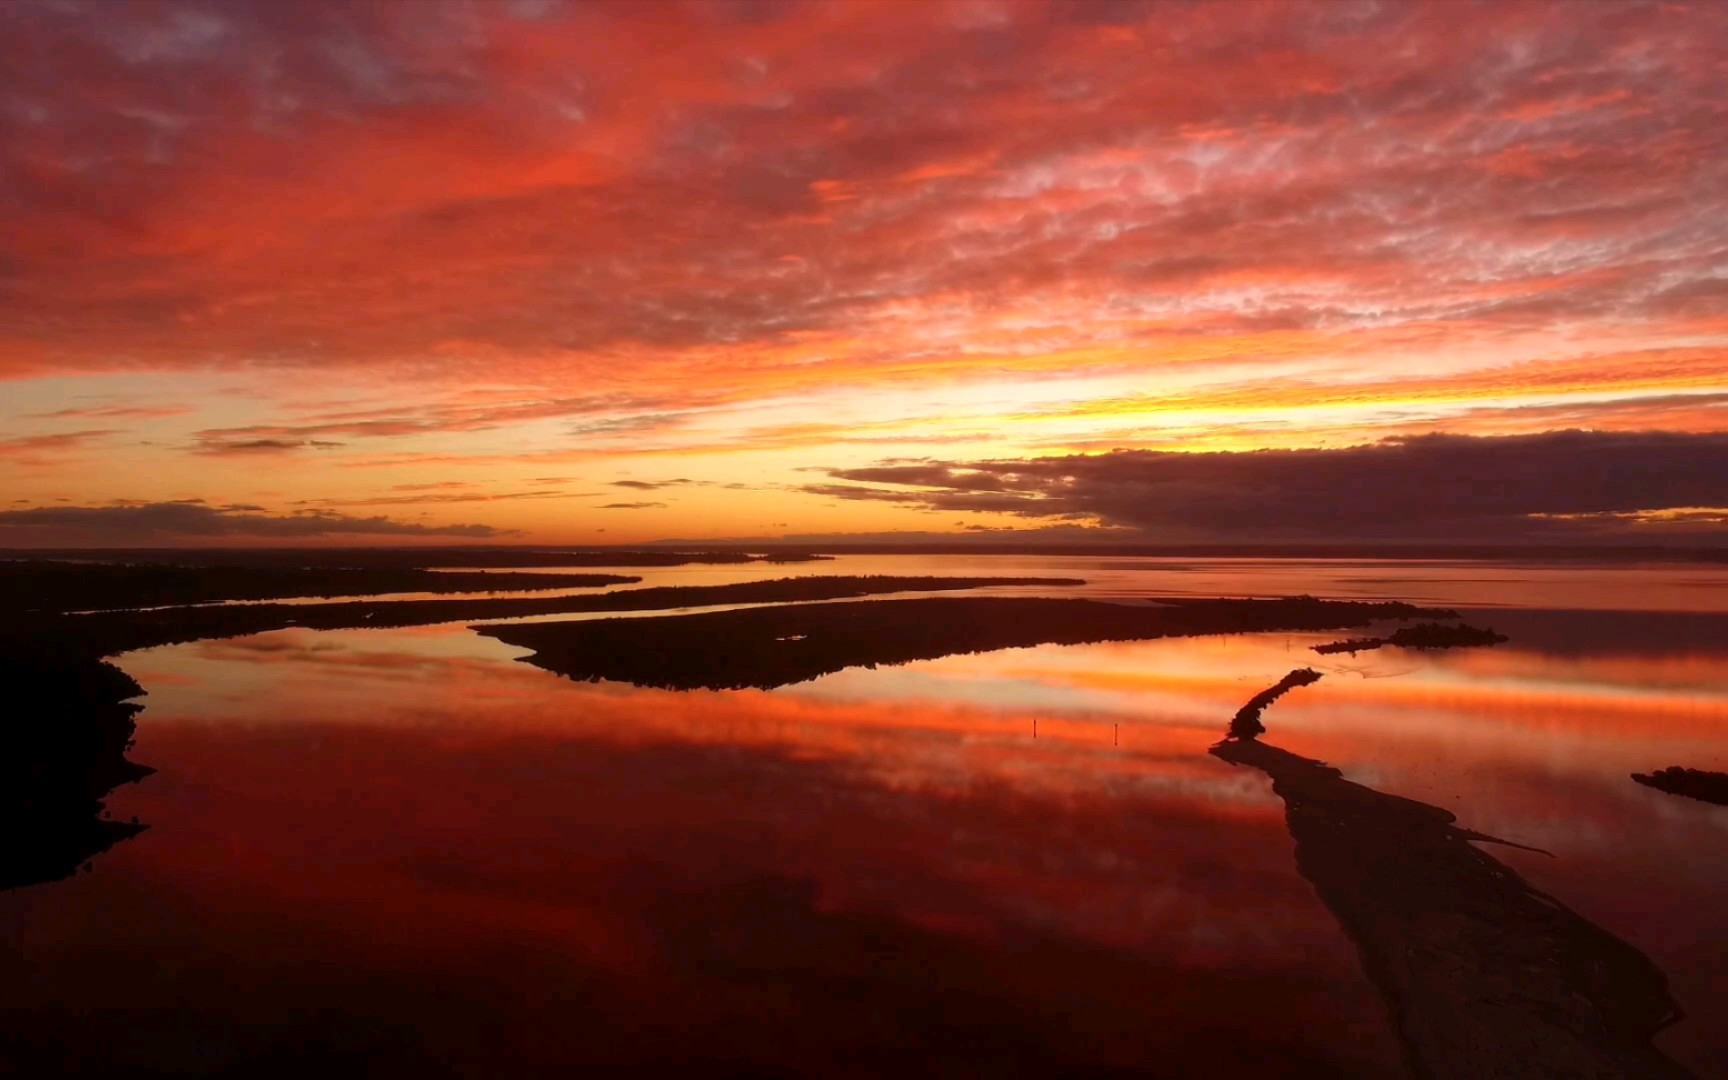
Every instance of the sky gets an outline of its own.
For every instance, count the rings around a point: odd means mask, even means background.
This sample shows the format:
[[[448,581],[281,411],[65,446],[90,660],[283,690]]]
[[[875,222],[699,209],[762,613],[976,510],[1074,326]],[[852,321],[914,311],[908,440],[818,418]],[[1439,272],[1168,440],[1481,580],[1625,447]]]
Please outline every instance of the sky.
[[[0,17],[0,546],[481,542],[615,544],[656,540],[925,534],[1162,542],[1389,539],[1728,543],[1728,4],[1568,3],[690,2],[281,3],[6,0]]]

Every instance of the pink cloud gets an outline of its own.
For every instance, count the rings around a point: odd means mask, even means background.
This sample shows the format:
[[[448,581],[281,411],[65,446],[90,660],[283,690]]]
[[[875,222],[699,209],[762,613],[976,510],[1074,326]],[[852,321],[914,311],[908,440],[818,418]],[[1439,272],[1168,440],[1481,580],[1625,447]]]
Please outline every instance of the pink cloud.
[[[0,362],[10,372],[208,364],[391,365],[462,377],[473,360],[632,392],[672,373],[736,394],[808,332],[870,336],[889,354],[947,324],[973,339],[999,308],[1019,309],[1054,346],[1089,339],[1075,315],[1137,312],[1186,334],[1467,319],[1523,327],[1610,315],[1661,324],[1657,290],[1707,301],[1723,236],[1721,73],[1728,18],[1706,5],[1493,6],[1464,21],[1440,6],[1396,5],[1371,14],[1329,5],[1202,6],[1116,20],[1102,6],[1006,5],[997,24],[979,26],[967,5],[795,5],[771,20],[731,19],[720,6],[669,20],[618,7],[515,18],[505,6],[456,7],[415,20],[331,10],[289,20],[273,6],[140,7],[85,21],[34,8],[8,15],[19,97],[6,116],[9,211],[0,215],[14,279]],[[868,377],[873,350],[856,341],[844,362],[816,366],[822,379]]]

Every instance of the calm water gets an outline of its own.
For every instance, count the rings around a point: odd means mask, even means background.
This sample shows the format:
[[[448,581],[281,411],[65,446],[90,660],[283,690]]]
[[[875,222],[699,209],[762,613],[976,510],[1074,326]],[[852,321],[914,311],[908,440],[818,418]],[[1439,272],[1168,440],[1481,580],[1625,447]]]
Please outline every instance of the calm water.
[[[1627,774],[1675,764],[1728,771],[1728,569],[1217,560],[873,557],[787,567],[705,567],[645,571],[643,585],[712,583],[812,573],[1051,573],[1089,577],[1091,595],[1368,595],[1492,608],[1469,615],[1514,637],[1494,650],[1317,657],[1307,646],[1341,635],[1282,634],[1014,650],[835,675],[771,692],[678,693],[569,682],[517,661],[523,652],[457,626],[323,633],[295,630],[131,653],[120,663],[149,690],[133,757],[161,771],[109,800],[114,813],[153,825],[70,881],[0,895],[0,1004],[9,1051],[104,1075],[131,1069],[290,1074],[334,1060],[443,1075],[529,1075],[576,1063],[618,1072],[673,1061],[721,1075],[1100,1073],[1399,1076],[1399,1050],[1350,942],[1295,868],[1282,805],[1265,776],[1206,755],[1236,706],[1295,666],[1328,674],[1270,710],[1268,742],[1337,765],[1351,781],[1454,811],[1463,826],[1553,853],[1494,848],[1495,857],[1655,960],[1687,1014],[1658,1044],[1700,1075],[1728,1075],[1728,811],[1633,785]]]

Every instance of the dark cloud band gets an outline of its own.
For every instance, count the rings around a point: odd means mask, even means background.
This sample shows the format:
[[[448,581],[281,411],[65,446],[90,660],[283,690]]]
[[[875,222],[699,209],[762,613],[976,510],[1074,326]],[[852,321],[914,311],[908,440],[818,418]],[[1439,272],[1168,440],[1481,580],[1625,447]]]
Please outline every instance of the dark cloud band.
[[[0,536],[7,544],[87,544],[98,546],[135,543],[142,539],[257,538],[293,539],[351,535],[414,537],[495,538],[509,533],[481,524],[425,525],[382,517],[357,517],[329,511],[305,511],[281,516],[262,513],[254,506],[213,506],[194,501],[91,506],[57,506],[0,511]]]
[[[1561,533],[1615,539],[1656,528],[1721,527],[1720,515],[1683,512],[1728,506],[1728,435],[1654,432],[1618,433],[1559,431],[1507,437],[1438,435],[1398,438],[1347,448],[1195,453],[1135,451],[1014,461],[932,462],[831,471],[834,483],[807,486],[805,491],[829,497],[888,501],[935,510],[1005,512],[1033,518],[1091,519],[1173,538],[1219,538],[1396,536],[1458,541],[1551,537]]]

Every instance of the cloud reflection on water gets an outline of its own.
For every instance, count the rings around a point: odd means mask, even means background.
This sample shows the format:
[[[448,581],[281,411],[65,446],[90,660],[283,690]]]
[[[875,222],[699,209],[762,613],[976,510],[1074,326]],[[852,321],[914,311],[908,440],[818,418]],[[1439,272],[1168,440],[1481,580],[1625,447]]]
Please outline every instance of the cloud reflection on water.
[[[161,1046],[203,1025],[243,1021],[235,1062],[319,1030],[314,1001],[346,1017],[326,1041],[383,1042],[394,1059],[484,1060],[488,1030],[539,1062],[654,1060],[675,1043],[697,1058],[747,1052],[766,1070],[901,1039],[880,1052],[930,1055],[932,1008],[969,1031],[955,1064],[986,1068],[1007,1052],[1028,1071],[1194,1065],[1218,1049],[1346,1075],[1385,1073],[1396,1056],[1375,998],[1330,917],[1292,867],[1281,805],[1261,778],[1205,756],[1224,717],[1325,635],[1267,635],[1007,651],[834,676],[774,692],[680,693],[567,682],[512,659],[521,652],[450,626],[385,631],[285,632],[134,653],[122,663],[150,689],[139,751],[171,767],[116,802],[159,826],[54,894],[6,898],[21,927],[16,962],[53,974],[33,992],[31,1025],[68,1024],[126,972],[142,994],[184,1002]],[[1728,693],[1708,651],[1649,659],[1622,652],[1597,669],[1535,636],[1495,652],[1373,658],[1398,670],[1384,678],[1336,676],[1281,705],[1269,721],[1281,742],[1340,767],[1354,781],[1467,813],[1472,826],[1556,851],[1552,861],[1507,852],[1507,863],[1652,956],[1693,1016],[1722,1015],[1728,994],[1706,960],[1728,948],[1712,904],[1728,882],[1724,815],[1633,786],[1624,773],[1671,760],[1720,761]],[[1662,1037],[1665,1049],[1706,1074],[1728,1051],[1705,1024],[1686,1023]],[[274,986],[232,990],[237,971],[272,970]]]

